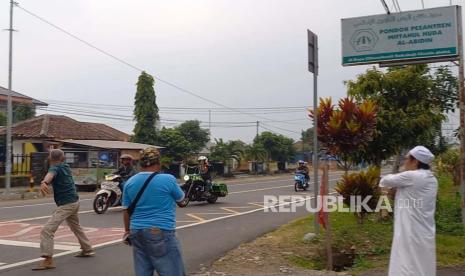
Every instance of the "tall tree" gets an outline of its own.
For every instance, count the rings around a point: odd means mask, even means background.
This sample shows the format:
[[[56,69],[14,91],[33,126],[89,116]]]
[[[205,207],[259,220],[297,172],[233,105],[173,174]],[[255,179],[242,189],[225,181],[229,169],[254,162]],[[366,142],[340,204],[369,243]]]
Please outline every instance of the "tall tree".
[[[378,106],[377,123],[373,138],[365,149],[358,158],[379,166],[381,161],[417,144],[427,144],[435,141],[442,122],[445,118],[444,113],[454,109],[457,98],[456,80],[447,68],[440,69],[432,76],[427,65],[415,65],[389,68],[386,73],[373,68],[358,76],[356,80],[347,82],[348,91],[349,95],[353,96],[358,100],[370,99],[376,102]]]
[[[169,157],[173,161],[182,161],[186,160],[188,156],[192,153],[192,147],[190,143],[178,130],[170,128],[162,128],[158,136],[158,141],[159,145],[164,147],[163,156]]]
[[[254,144],[257,144],[263,147],[267,153],[267,157],[274,161],[288,161],[292,159],[295,154],[295,150],[293,146],[294,140],[279,134],[275,134],[271,132],[263,132],[254,139]]]
[[[206,143],[210,140],[209,133],[209,129],[204,129],[200,127],[200,122],[197,120],[190,120],[183,123],[176,127],[177,131],[190,142],[191,146],[192,153],[197,153],[205,147]]]
[[[14,105],[13,108],[13,123],[21,122],[22,121],[32,118],[36,115],[36,111],[34,106],[32,105]]]
[[[156,103],[156,98],[154,88],[154,78],[145,72],[142,72],[138,79],[137,85],[137,89],[135,97],[135,102],[134,115],[136,122],[133,139],[134,142],[154,145],[157,141],[157,132],[156,125],[159,120],[158,107]]]

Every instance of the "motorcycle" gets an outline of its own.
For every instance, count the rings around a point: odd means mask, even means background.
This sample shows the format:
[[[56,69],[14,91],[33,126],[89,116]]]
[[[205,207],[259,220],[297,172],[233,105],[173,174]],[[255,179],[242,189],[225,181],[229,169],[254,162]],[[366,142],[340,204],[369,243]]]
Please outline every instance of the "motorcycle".
[[[304,174],[301,172],[297,171],[294,176],[294,183],[295,181],[294,188],[297,193],[299,190],[303,190],[306,191],[309,187],[309,185],[307,179],[305,178],[305,174]]]
[[[106,212],[109,207],[115,207],[121,205],[122,197],[122,192],[119,186],[122,181],[123,181],[121,176],[115,174],[105,175],[105,180],[101,184],[101,189],[97,193],[93,202],[93,207],[94,211],[98,214],[102,214]]]
[[[184,178],[185,183],[181,187],[185,194],[185,196],[183,200],[177,203],[178,206],[182,208],[187,207],[190,201],[195,201],[199,202],[206,201],[211,204],[213,204],[217,201],[218,197],[225,197],[228,193],[227,185],[220,183],[212,183],[212,188],[208,197],[206,194],[206,187],[204,181],[199,173],[197,167],[194,173],[185,175]]]

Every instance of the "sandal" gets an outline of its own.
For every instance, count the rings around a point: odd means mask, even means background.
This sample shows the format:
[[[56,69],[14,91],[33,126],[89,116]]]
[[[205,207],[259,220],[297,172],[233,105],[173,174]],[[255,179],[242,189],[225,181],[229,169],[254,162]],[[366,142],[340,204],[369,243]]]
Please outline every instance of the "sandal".
[[[75,255],[73,256],[78,257],[91,257],[95,255],[95,252],[93,250],[87,251],[82,250],[82,251],[79,252]]]

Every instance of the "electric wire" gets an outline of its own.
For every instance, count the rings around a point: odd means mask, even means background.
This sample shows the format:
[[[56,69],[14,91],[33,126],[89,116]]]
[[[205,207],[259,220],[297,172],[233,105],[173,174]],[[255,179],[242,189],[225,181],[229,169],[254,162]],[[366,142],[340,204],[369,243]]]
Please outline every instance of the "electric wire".
[[[139,72],[146,71],[141,68],[134,65],[94,45],[64,29],[59,26],[32,12],[24,8],[17,3],[15,3],[15,6],[23,11],[39,20],[60,31],[82,43],[95,50],[135,70]],[[210,103],[236,112],[263,120],[269,120],[268,118],[248,112],[237,110],[216,101],[207,98],[197,94],[176,84],[159,77],[155,75],[152,75],[154,79],[158,80],[158,81],[174,88],[180,91],[203,100]],[[273,126],[268,125],[269,127],[292,133],[299,133],[297,132],[279,127]]]

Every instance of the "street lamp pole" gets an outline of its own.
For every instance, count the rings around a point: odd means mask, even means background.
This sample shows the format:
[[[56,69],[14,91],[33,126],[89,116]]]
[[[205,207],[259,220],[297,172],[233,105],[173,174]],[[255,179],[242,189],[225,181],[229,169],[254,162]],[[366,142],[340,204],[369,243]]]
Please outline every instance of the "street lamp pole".
[[[5,157],[6,161],[5,182],[5,193],[9,195],[11,188],[12,154],[12,79],[13,45],[13,10],[15,2],[12,0],[10,0],[10,22],[8,32],[9,30],[9,58],[8,79],[7,112],[7,117],[6,140],[6,153]]]

